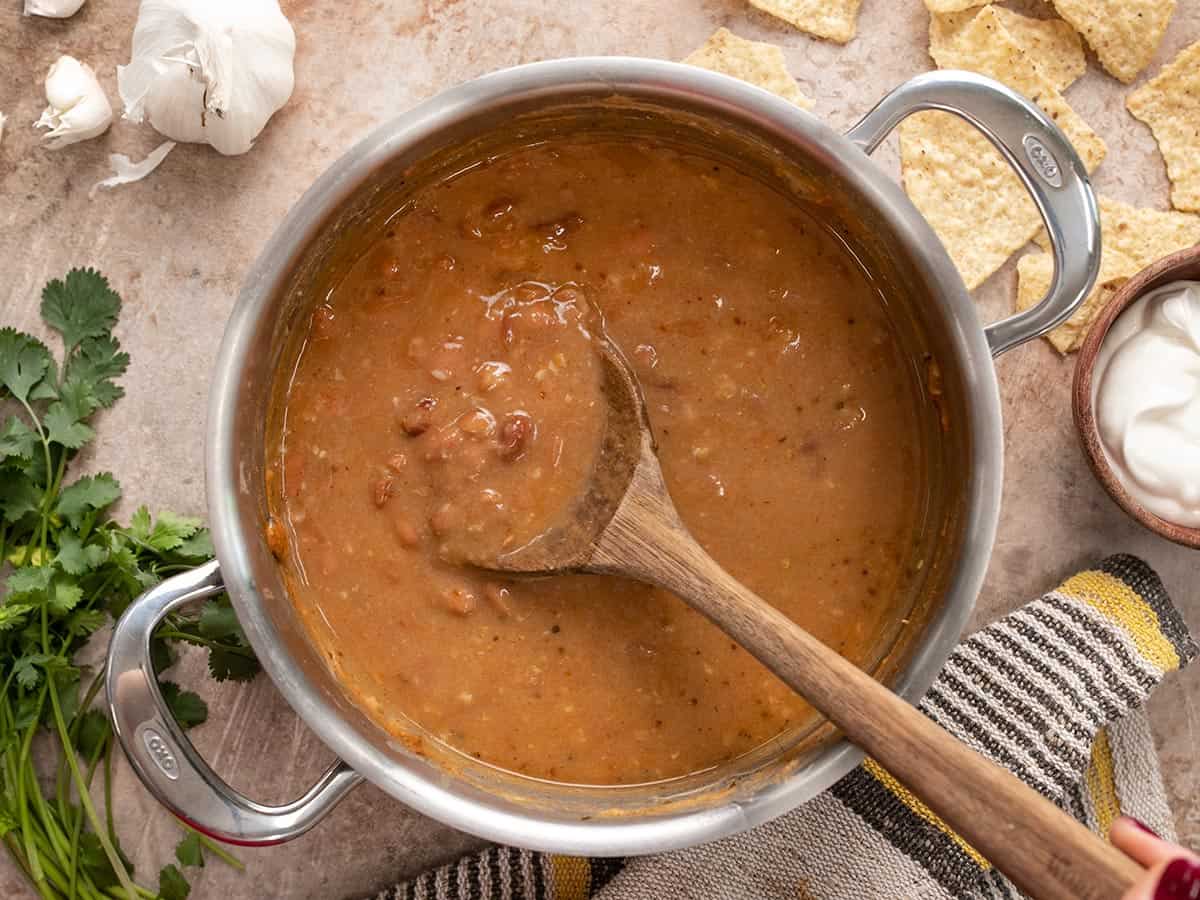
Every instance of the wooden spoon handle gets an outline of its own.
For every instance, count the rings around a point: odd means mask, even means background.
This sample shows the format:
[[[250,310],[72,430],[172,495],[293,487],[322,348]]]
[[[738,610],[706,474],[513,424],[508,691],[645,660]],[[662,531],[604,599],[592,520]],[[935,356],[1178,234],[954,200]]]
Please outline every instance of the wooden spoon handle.
[[[813,705],[920,798],[950,826],[1027,894],[1041,900],[1118,900],[1142,873],[1141,867],[1002,767],[995,765],[946,732],[913,707],[791,621],[729,575],[681,528],[673,535],[657,534],[661,556],[645,575],[680,596],[713,621]]]

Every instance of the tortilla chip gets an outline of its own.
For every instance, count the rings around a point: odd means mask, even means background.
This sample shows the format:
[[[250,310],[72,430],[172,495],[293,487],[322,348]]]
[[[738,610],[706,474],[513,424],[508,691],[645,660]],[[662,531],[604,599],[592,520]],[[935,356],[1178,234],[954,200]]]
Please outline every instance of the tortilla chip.
[[[1086,69],[1086,61],[1081,38],[1068,23],[1058,18],[1040,19],[1025,16],[1002,7],[992,7],[994,15],[1057,91],[1063,90],[1079,78]],[[970,12],[930,16],[930,55],[940,68],[972,68],[972,47],[962,45],[960,38],[978,12]]]
[[[1094,319],[1107,304],[1113,293],[1141,268],[1120,251],[1106,249],[1103,253],[1100,271],[1095,285],[1080,307],[1065,323],[1044,336],[1063,355],[1076,351],[1081,346]],[[1018,262],[1018,289],[1016,308],[1021,311],[1031,308],[1043,299],[1049,289],[1053,272],[1053,257],[1048,253],[1034,253],[1022,257]]]
[[[1052,0],[1059,15],[1081,33],[1107,71],[1124,83],[1131,83],[1151,60],[1156,52],[1175,8],[1175,0]]]
[[[857,15],[862,0],[750,0],[751,4],[762,11],[783,20],[808,33],[840,43],[846,43],[855,36]]]
[[[1135,207],[1100,195],[1098,202],[1100,211],[1102,244],[1105,252],[1116,251],[1129,259],[1140,270],[1155,261],[1176,251],[1200,244],[1200,215]],[[1047,236],[1043,230],[1035,240],[1045,250],[1048,246]]]
[[[944,112],[926,112],[910,117],[900,127],[902,176],[906,192],[940,237],[970,290],[979,285],[1037,233],[1042,220],[1021,182],[991,143],[965,121]],[[958,29],[942,57],[957,65],[1001,81],[1035,101],[1060,127],[1077,150],[1089,173],[1103,160],[1106,149],[1099,137],[1071,108],[1005,26],[995,7],[986,7]]]
[[[737,36],[725,28],[720,28],[700,47],[682,61],[685,63],[729,75],[768,90],[805,109],[811,109],[815,103],[803,94],[788,71],[781,48],[772,44],[747,40]]]
[[[1127,107],[1132,114],[1150,127],[1166,163],[1168,175],[1172,183],[1171,202],[1179,210],[1200,211],[1200,40],[1184,50],[1154,78],[1128,96]]]

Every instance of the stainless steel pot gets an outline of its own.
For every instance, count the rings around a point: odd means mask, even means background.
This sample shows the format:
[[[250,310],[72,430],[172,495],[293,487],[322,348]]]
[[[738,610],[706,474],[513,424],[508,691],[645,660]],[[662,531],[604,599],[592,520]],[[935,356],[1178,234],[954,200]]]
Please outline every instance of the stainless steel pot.
[[[914,701],[926,690],[960,636],[983,580],[997,525],[1001,492],[1002,434],[997,385],[991,358],[1058,325],[1074,311],[1094,283],[1099,261],[1099,219],[1085,169],[1067,141],[1038,107],[995,82],[964,72],[921,75],[894,91],[843,136],[778,97],[737,80],[688,66],[634,58],[583,58],[540,63],[502,71],[447,91],[382,127],[335,163],[292,209],[249,273],[226,331],[211,390],[206,468],[210,518],[218,560],[168,580],[136,600],[115,628],[108,659],[107,696],[117,735],[133,767],[149,790],[176,815],[209,835],[234,843],[267,844],[290,840],[315,824],[364,777],[423,814],[488,839],[550,851],[598,855],[642,854],[687,846],[731,835],[780,815],[821,792],[860,761],[860,752],[840,739],[768,747],[754,759],[666,785],[588,789],[502,776],[475,762],[418,755],[392,739],[351,704],[303,632],[265,542],[264,423],[275,367],[296,317],[290,315],[321,262],[322,246],[362,215],[382,183],[402,177],[432,154],[543,110],[583,105],[626,106],[642,117],[682,117],[699,126],[745,134],[781,168],[798,170],[834,216],[855,222],[880,250],[872,260],[882,277],[921,299],[910,313],[937,353],[963,467],[956,486],[957,508],[940,540],[939,581],[924,624],[890,672],[879,670],[901,696]],[[149,656],[149,638],[157,622],[181,605],[226,589],[263,665],[289,703],[340,759],[302,798],[283,806],[267,807],[237,793],[207,766],[172,719],[157,688]],[[1039,306],[983,328],[961,279],[934,233],[900,188],[867,158],[905,116],[929,108],[954,112],[978,127],[1003,153],[1038,204],[1051,239],[1057,272],[1048,295]],[[272,752],[272,734],[262,734],[263,753]]]

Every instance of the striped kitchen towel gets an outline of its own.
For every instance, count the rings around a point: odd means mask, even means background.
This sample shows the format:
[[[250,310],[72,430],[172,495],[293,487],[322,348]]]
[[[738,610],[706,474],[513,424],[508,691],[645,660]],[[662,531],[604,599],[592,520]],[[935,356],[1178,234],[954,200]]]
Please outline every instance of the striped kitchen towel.
[[[1163,676],[1189,662],[1198,649],[1154,571],[1138,558],[1121,554],[1070,578],[1056,589],[967,639],[958,647],[921,703],[922,711],[969,745],[1012,771],[1101,835],[1119,814],[1133,815],[1167,838],[1175,833],[1143,704]],[[746,900],[821,900],[1015,898],[1021,895],[985,859],[870,758],[855,771],[808,804],[757,829],[693,849],[625,860],[574,858],[497,846],[379,893],[377,900]]]

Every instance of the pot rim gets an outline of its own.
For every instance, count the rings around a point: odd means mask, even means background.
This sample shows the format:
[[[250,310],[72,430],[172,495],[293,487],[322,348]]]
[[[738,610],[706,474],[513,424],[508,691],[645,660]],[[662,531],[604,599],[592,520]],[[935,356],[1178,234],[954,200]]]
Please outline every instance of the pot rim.
[[[522,99],[547,99],[587,89],[663,102],[686,101],[691,107],[756,126],[815,155],[866,198],[892,228],[930,284],[940,286],[936,300],[947,320],[947,335],[963,365],[964,388],[976,414],[969,417],[971,476],[964,487],[963,550],[939,611],[931,619],[910,660],[891,687],[914,704],[928,689],[965,628],[984,578],[999,519],[1003,457],[999,392],[988,342],[960,275],[933,231],[902,190],[858,145],[787,101],[737,79],[684,64],[633,57],[579,57],[527,64],[492,73],[448,90],[380,126],[332,164],[291,208],[248,272],[223,336],[210,391],[205,464],[210,525],[222,575],[248,639],[280,692],[313,732],[353,769],[406,805],[446,824],[487,839],[552,852],[602,856],[633,855],[681,848],[732,835],[781,815],[833,784],[862,761],[863,753],[843,739],[832,743],[797,771],[764,786],[750,799],[647,817],[561,821],[506,807],[501,798],[457,789],[451,777],[433,778],[364,742],[275,642],[275,630],[260,601],[247,546],[259,537],[244,529],[237,508],[249,499],[237,461],[235,419],[252,334],[301,253],[331,213],[394,155],[491,105]]]

